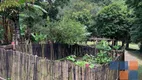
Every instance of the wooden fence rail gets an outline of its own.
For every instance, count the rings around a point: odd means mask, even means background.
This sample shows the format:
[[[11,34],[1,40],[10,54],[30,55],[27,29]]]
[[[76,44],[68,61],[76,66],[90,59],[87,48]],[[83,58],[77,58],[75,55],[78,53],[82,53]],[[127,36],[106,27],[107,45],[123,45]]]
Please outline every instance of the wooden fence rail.
[[[44,58],[38,57],[34,55],[28,54],[22,53],[24,52],[14,51],[10,50],[0,49],[0,76],[6,79],[9,78],[12,80],[114,80],[118,79],[119,70],[110,70],[108,66],[108,65],[101,66],[97,68],[93,69],[80,67],[75,65],[72,63],[68,61],[55,61],[57,60],[52,61]],[[123,58],[119,57],[118,57],[117,61],[121,60]]]

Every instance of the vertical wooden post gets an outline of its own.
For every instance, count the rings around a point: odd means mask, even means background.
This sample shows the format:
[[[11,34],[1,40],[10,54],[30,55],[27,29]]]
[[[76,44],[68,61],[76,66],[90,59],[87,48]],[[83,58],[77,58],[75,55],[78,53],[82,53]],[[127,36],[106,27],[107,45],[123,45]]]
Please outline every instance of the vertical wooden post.
[[[142,52],[142,41],[140,44],[140,52]]]
[[[126,49],[129,49],[129,43],[130,43],[128,39],[126,42]]]
[[[115,45],[114,40],[113,38],[112,40],[112,46],[114,46]]]

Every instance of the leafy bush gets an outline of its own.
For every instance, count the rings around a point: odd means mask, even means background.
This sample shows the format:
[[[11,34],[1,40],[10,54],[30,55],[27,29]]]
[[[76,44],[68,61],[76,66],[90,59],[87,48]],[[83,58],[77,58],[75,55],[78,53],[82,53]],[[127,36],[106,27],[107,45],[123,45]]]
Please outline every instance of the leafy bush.
[[[106,51],[100,51],[97,55],[96,59],[95,57],[95,62],[101,64],[107,63],[111,61],[112,59],[113,58],[109,57]]]
[[[76,22],[75,20],[69,19],[66,17],[63,18],[63,19],[57,22],[52,22],[54,23],[49,22],[49,25],[47,27],[43,28],[41,32],[44,34],[47,34],[47,39],[49,39],[55,42],[64,43],[73,44],[77,42],[85,40],[88,34],[88,33],[85,26],[80,23],[81,22]]]
[[[80,60],[79,60],[75,62],[75,64],[81,67],[85,67],[85,64],[89,63],[88,62]]]
[[[81,59],[77,60],[77,57],[74,55],[68,56],[66,59],[71,61],[75,63],[77,65],[81,67],[85,67],[85,65],[86,65],[91,68],[94,68],[95,66],[95,64],[103,64],[108,63],[113,60],[112,59],[109,55],[108,57],[108,52],[106,51],[100,51],[97,55],[96,57],[91,55],[85,54],[87,55],[84,55]]]
[[[82,58],[82,60],[86,61],[90,63],[94,63],[95,56],[86,54],[86,56],[85,54]]]
[[[78,58],[74,55],[71,55],[66,58],[68,60],[73,62],[77,65],[81,67],[85,67],[86,64],[88,64],[90,68],[94,68],[94,65],[96,64],[92,63],[94,59],[94,56],[86,54],[87,55],[85,55],[79,60],[76,59]]]
[[[97,44],[96,47],[97,49],[106,50],[108,51],[112,49],[111,48],[108,43],[107,41],[103,40]]]
[[[113,49],[117,50],[121,48],[120,47],[119,45],[115,45],[114,47],[113,45]]]
[[[96,46],[96,48],[100,50],[99,54],[98,52],[96,56],[91,55],[87,54],[86,54],[81,58],[78,60],[77,61],[77,57],[72,55],[67,57],[67,60],[69,60],[73,62],[75,62],[75,64],[81,66],[85,66],[85,64],[88,64],[90,68],[94,68],[95,64],[105,64],[110,62],[111,60],[112,62],[112,58],[113,57],[109,56],[109,51],[113,49],[116,50],[120,49],[120,46],[118,45],[112,46],[112,49],[110,46],[107,41],[102,40],[102,41],[99,42]]]
[[[35,42],[39,42],[45,40],[47,36],[43,34],[39,33],[40,34],[37,33],[33,34],[35,33],[31,33],[32,37],[33,37]]]
[[[76,57],[75,55],[70,55],[72,56],[68,56],[66,59],[74,62]]]

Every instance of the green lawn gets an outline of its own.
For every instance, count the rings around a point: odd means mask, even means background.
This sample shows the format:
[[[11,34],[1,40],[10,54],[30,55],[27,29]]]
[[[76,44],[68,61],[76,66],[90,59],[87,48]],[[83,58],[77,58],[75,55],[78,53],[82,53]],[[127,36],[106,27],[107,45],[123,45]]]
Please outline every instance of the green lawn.
[[[134,49],[139,50],[139,49],[138,45],[134,43],[130,43],[129,46],[130,49]],[[95,45],[95,42],[88,41],[87,44],[88,45]],[[119,40],[118,45],[122,45],[122,42],[120,41]],[[111,42],[110,43],[111,45]],[[85,43],[84,42],[84,44],[85,44]]]
[[[138,44],[132,43],[130,43],[129,46],[130,50],[131,49],[139,50]],[[122,45],[122,42],[120,41],[119,40],[118,45]],[[125,43],[125,45],[126,45],[126,44]]]
[[[139,48],[138,44],[130,43],[129,48],[132,49],[139,50]]]

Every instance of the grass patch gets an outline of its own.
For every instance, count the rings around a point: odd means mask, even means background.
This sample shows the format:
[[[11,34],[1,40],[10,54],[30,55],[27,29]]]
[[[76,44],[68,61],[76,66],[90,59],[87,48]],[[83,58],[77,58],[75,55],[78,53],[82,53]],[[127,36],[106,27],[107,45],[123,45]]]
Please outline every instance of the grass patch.
[[[89,41],[88,40],[87,45],[91,45],[89,46],[94,45],[97,44],[93,41],[94,42]]]
[[[129,46],[130,50],[131,49],[139,50],[139,48],[138,44],[132,43],[130,43]]]
[[[138,44],[132,43],[130,43],[129,46],[130,50],[131,49],[139,50],[139,48]],[[88,41],[86,45],[91,45],[89,46],[94,45],[96,44],[94,40],[94,42]],[[120,41],[118,41],[118,45],[120,45],[121,47],[122,43],[121,41]],[[109,42],[110,46],[112,42]],[[125,45],[126,45],[126,44],[125,43]]]

